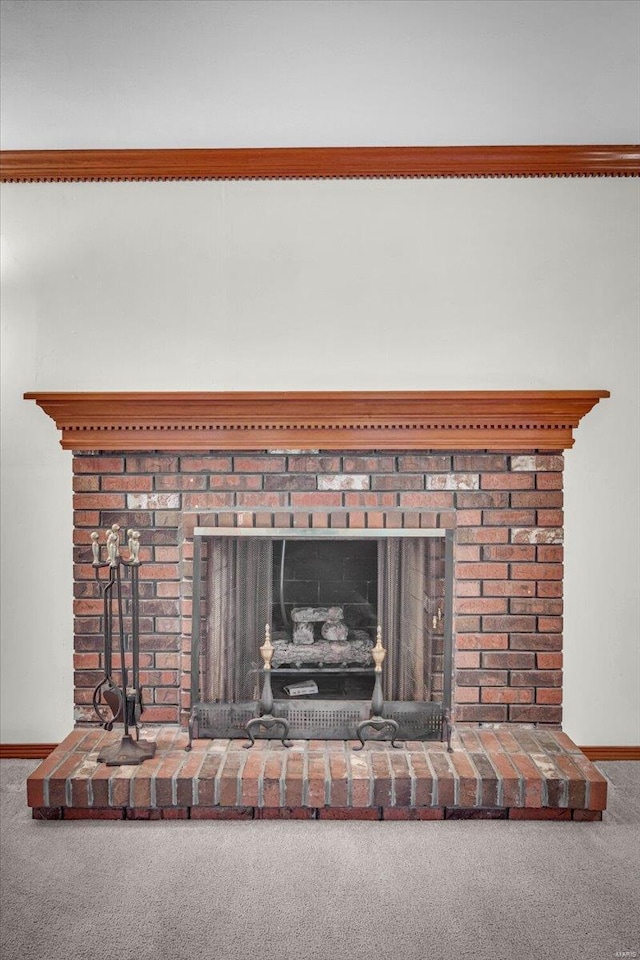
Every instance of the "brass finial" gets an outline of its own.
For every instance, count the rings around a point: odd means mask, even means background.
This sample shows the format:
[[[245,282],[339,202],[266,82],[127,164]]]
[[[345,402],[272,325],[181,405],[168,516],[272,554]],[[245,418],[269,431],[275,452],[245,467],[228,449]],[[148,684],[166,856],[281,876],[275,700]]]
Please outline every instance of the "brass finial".
[[[107,541],[107,552],[110,567],[115,567],[118,565],[120,538],[119,532],[120,528],[118,524],[113,524],[110,530],[106,531]]]
[[[138,566],[141,562],[139,558],[140,544],[140,532],[135,530],[129,529],[127,531],[129,552],[130,550],[129,564]]]
[[[386,656],[386,651],[382,644],[382,627],[378,625],[376,635],[376,644],[372,650],[372,656],[375,666],[375,672],[379,673],[382,672],[382,664]]]
[[[265,624],[265,639],[263,644],[260,648],[260,653],[264,663],[264,670],[271,670],[271,663],[274,653],[274,648],[271,639],[271,633],[269,624]]]
[[[99,534],[97,531],[93,531],[90,536],[91,538],[92,555],[93,555],[92,565],[96,567],[100,565],[100,555]]]

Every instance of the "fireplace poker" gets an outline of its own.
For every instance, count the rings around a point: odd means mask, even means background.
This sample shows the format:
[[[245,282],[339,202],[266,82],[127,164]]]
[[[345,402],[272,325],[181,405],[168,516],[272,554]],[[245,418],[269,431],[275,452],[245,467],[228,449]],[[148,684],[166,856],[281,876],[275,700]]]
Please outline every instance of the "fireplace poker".
[[[109,564],[109,579],[103,582],[99,580],[98,567],[106,565],[100,563],[100,550],[97,531],[91,534],[95,575],[100,587],[103,601],[104,649],[104,675],[93,691],[93,707],[104,729],[108,731],[112,730],[114,721],[120,716],[122,699],[120,691],[112,676],[112,614],[113,589],[115,582],[115,568]],[[111,709],[112,717],[108,718],[102,711],[101,704],[103,699]]]

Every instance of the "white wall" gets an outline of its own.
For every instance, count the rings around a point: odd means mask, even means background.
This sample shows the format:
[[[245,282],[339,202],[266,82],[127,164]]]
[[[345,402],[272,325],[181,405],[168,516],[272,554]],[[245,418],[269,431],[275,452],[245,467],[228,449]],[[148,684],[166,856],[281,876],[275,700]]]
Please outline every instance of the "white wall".
[[[578,429],[576,448],[566,455],[566,731],[581,743],[639,743],[638,550],[639,305],[640,207],[637,184],[629,179],[587,179],[38,185],[10,185],[4,191],[5,280],[3,310],[3,589],[3,741],[57,740],[71,727],[71,455],[60,450],[54,423],[20,397],[25,390],[210,389],[411,389],[610,388],[613,396],[597,406]]]
[[[638,743],[637,483],[637,399],[638,193],[632,181],[550,180],[361,183],[40,185],[7,187],[3,202],[2,482],[3,536],[2,676],[3,742],[59,740],[71,727],[71,455],[60,450],[54,424],[20,396],[24,390],[302,388],[609,387],[614,395],[585,419],[567,459],[566,728],[581,743]],[[2,0],[2,140],[4,149],[147,147],[636,142],[639,134],[640,6],[633,0],[370,0],[277,0],[89,0]],[[169,334],[177,323],[182,335],[177,345]]]
[[[632,143],[638,141],[638,117],[640,6],[633,0],[226,0],[4,0],[2,39],[2,142],[5,149],[75,148],[558,143]]]

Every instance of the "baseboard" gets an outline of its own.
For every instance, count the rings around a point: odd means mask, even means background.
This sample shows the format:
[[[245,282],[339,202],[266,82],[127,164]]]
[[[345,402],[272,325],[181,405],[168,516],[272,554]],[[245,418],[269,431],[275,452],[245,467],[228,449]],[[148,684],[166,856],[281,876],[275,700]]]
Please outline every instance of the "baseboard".
[[[587,757],[590,761],[640,760],[640,746],[580,746],[580,749]]]
[[[44,759],[59,745],[56,743],[13,743],[11,744],[0,744],[0,759]]]

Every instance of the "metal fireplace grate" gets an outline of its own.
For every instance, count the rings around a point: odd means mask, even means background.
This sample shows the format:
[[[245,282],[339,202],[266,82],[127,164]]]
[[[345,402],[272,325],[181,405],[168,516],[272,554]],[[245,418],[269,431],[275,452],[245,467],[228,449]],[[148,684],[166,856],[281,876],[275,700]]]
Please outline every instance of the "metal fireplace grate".
[[[300,700],[294,703],[286,701],[274,701],[274,715],[286,719],[290,726],[289,736],[293,738],[309,738],[310,735],[319,739],[349,739],[355,736],[355,729],[361,721],[368,718],[370,709],[369,701],[324,701]]]
[[[196,704],[192,713],[193,736],[205,738],[246,738],[246,724],[259,713],[259,701],[248,701],[239,703],[200,703]]]
[[[443,735],[443,722],[444,716],[443,705],[437,702],[415,703],[391,701],[384,704],[383,717],[395,720],[399,727],[398,738],[403,739],[414,740],[441,739]]]
[[[370,717],[370,701],[321,701],[301,700],[294,702],[275,700],[273,715],[287,720],[290,726],[289,737],[295,739],[355,739],[357,725]],[[259,701],[247,701],[235,704],[197,703],[193,712],[193,736],[207,738],[246,738],[246,724],[259,714]],[[398,738],[404,740],[442,739],[444,710],[441,703],[408,703],[395,701],[385,703],[384,716],[398,722]],[[255,737],[280,739],[279,730],[260,730]],[[375,733],[368,733],[365,738],[375,738]]]

